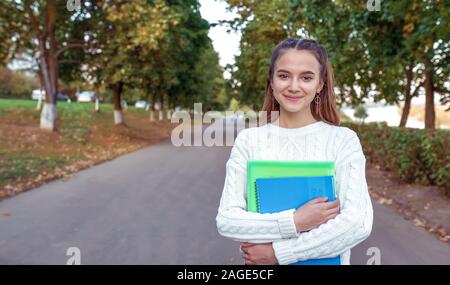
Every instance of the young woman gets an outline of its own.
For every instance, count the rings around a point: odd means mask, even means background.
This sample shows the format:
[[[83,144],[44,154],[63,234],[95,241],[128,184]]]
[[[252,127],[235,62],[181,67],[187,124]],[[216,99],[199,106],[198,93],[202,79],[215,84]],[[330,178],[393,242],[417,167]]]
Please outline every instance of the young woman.
[[[241,242],[241,253],[245,264],[289,264],[297,261],[340,256],[342,264],[350,264],[350,249],[368,237],[372,229],[373,211],[365,176],[365,157],[357,134],[351,129],[339,126],[339,121],[333,89],[333,72],[325,49],[312,40],[290,38],[276,45],[273,51],[270,65],[263,110],[268,112],[268,124],[243,130],[237,137],[226,165],[226,177],[216,220],[219,233],[223,236]],[[335,161],[336,192],[339,199],[329,202],[322,198],[315,199],[299,208],[271,214],[263,214],[247,212],[246,173],[246,164],[248,159],[257,160],[284,160]],[[269,116],[274,111],[278,111],[277,118]]]

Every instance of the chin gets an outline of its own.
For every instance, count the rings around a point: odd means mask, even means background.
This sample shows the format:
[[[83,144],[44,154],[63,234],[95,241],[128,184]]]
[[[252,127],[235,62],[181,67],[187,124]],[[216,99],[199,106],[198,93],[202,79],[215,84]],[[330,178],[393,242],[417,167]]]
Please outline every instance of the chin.
[[[281,107],[287,112],[292,113],[296,113],[305,111],[308,106],[305,106],[302,104],[296,106],[291,104],[285,104]]]
[[[285,111],[292,113],[300,112],[306,110],[306,108],[308,108],[310,104],[305,105],[305,102],[291,103],[293,102],[283,102],[282,107]]]

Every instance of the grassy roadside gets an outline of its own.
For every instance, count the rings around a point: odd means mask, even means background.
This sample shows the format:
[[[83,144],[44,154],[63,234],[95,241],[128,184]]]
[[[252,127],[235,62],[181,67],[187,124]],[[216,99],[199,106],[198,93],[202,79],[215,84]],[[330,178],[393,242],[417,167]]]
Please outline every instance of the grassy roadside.
[[[29,100],[20,100],[0,99],[0,200],[43,184],[56,178],[67,177],[72,173],[88,167],[114,158],[120,155],[157,142],[169,137],[174,124],[167,120],[150,122],[148,112],[130,106],[124,113],[126,126],[113,126],[113,108],[111,104],[102,104],[100,113],[94,112],[94,105],[90,103],[58,103],[58,111],[57,132],[52,133],[39,129],[39,122],[40,113],[35,110],[36,102]]]

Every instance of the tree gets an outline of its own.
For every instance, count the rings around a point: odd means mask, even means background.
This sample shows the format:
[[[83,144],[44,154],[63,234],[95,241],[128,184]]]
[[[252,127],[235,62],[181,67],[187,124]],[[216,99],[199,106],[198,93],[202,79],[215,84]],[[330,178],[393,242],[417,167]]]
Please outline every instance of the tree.
[[[196,90],[194,98],[195,102],[201,102],[205,111],[212,110],[224,110],[227,106],[229,101],[225,94],[225,82],[223,78],[223,71],[219,64],[219,57],[217,53],[210,42],[207,49],[203,51],[193,73],[197,80],[192,88]]]
[[[152,111],[158,99],[162,104],[162,108],[174,107],[176,102],[185,105],[192,102],[201,87],[196,82],[205,82],[196,77],[196,66],[200,64],[202,55],[210,42],[207,35],[209,26],[207,22],[201,18],[199,11],[199,5],[197,0],[157,0],[151,1],[140,0],[136,1],[103,1],[99,2],[103,15],[98,18],[96,34],[100,44],[99,53],[93,54],[88,62],[90,66],[89,72],[98,84],[107,84],[113,92],[114,103],[115,125],[124,123],[121,105],[123,90],[141,89],[151,95]]]
[[[4,41],[0,55],[2,62],[9,61],[19,54],[37,54],[37,60],[39,67],[39,76],[41,84],[46,92],[46,101],[42,111],[40,125],[42,129],[55,130],[56,114],[56,96],[59,86],[59,58],[67,49],[75,47],[85,47],[86,43],[83,38],[75,39],[66,37],[68,29],[78,22],[84,20],[87,12],[84,8],[79,10],[75,15],[67,9],[66,1],[47,0],[31,1],[32,0],[16,1],[9,0],[0,2],[0,31],[6,31],[6,34],[1,36]]]
[[[168,58],[172,59],[171,65],[167,66],[174,74],[174,80],[165,82],[171,83],[164,87],[161,96],[167,95],[167,106],[173,108],[178,104],[183,107],[192,107],[197,100],[203,100],[215,96],[212,83],[210,79],[215,80],[210,77],[221,76],[217,74],[218,61],[218,57],[214,57],[211,41],[208,36],[209,23],[202,18],[199,9],[200,8],[198,0],[171,0],[166,2],[181,15],[180,22],[176,28],[172,28],[169,35],[170,43]],[[168,73],[166,69],[157,71]],[[205,68],[200,73],[199,68]]]
[[[0,68],[0,97],[7,98],[24,98],[29,99],[31,95],[31,90],[39,88],[39,84],[37,80],[24,75],[20,72],[11,70],[4,68]]]
[[[368,117],[366,110],[363,105],[360,105],[356,107],[354,114],[355,117],[360,119],[362,123],[363,124],[364,124],[364,120]]]
[[[114,121],[116,125],[124,123],[121,103],[123,90],[125,85],[132,86],[136,85],[143,86],[145,76],[143,72],[149,69],[142,66],[143,62],[147,64],[150,62],[142,60],[154,52],[162,49],[161,43],[168,34],[169,27],[178,24],[178,15],[162,0],[149,1],[145,0],[127,1],[112,1],[104,0],[97,3],[102,11],[102,16],[97,19],[96,28],[94,35],[99,41],[98,52],[91,55],[89,62],[89,72],[97,84],[107,84],[113,93],[114,115]],[[146,66],[157,67],[153,63]]]

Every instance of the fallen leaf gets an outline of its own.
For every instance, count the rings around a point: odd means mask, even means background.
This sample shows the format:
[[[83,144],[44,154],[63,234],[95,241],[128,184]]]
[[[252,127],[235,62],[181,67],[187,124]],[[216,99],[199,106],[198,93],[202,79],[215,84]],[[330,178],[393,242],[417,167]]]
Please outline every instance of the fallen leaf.
[[[390,205],[392,204],[392,199],[380,198],[378,201],[379,204],[383,204]]]
[[[440,234],[442,236],[446,236],[447,234],[444,229],[441,228],[437,230]]]
[[[421,227],[425,227],[425,223],[419,219],[417,218],[416,217],[413,221],[416,226]]]
[[[404,210],[403,213],[408,216],[410,216],[408,217],[412,216],[412,212],[408,210]]]
[[[439,239],[444,242],[449,242],[450,240],[450,235],[445,235],[447,236],[440,236]]]

